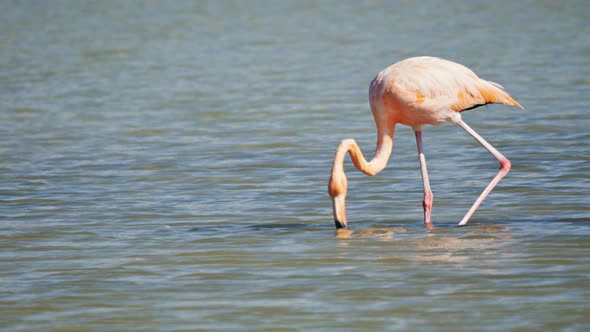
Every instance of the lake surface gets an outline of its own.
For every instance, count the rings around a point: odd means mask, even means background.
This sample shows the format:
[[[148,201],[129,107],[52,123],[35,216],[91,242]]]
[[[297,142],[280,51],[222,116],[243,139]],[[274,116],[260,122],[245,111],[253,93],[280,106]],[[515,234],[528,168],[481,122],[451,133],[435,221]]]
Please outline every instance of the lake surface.
[[[585,1],[360,2],[198,1],[6,1],[0,2],[0,329],[4,331],[401,331],[541,331],[586,331],[590,329],[590,116],[590,8]],[[412,129],[398,126],[390,165],[376,177],[365,177],[347,161],[349,230],[334,231],[327,185],[334,149],[343,138],[355,138],[368,158],[372,155],[376,135],[367,97],[368,84],[377,72],[395,62],[415,55],[434,55],[463,63],[484,78],[502,84],[526,110],[494,105],[466,112],[462,118],[512,160],[513,168],[465,227],[454,227],[498,169],[498,162],[461,129],[453,124],[424,128],[424,143],[434,195],[433,231],[422,227],[422,185]]]

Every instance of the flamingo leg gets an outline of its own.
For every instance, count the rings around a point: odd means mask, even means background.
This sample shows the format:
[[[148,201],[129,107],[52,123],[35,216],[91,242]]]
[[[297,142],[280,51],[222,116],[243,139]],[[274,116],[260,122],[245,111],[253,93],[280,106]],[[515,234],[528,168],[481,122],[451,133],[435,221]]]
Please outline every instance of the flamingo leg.
[[[424,197],[423,203],[424,215],[424,224],[426,228],[431,229],[432,227],[431,219],[431,215],[433,200],[433,194],[430,186],[425,156],[423,151],[422,138],[422,134],[421,130],[417,130],[415,133],[418,153],[420,164],[423,183]]]
[[[461,119],[454,121],[465,130],[473,137],[495,157],[497,158],[500,163],[500,169],[496,175],[480,195],[463,218],[458,224],[458,226],[462,226],[466,224],[477,209],[492,190],[509,171],[511,167],[511,162],[489,143],[478,134]]]

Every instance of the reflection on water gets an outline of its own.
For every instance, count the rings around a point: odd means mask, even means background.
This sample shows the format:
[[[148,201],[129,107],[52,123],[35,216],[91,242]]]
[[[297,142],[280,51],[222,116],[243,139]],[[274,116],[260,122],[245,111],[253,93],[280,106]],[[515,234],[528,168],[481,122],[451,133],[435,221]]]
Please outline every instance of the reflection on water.
[[[589,7],[582,1],[432,3],[332,2],[76,2],[21,1],[0,3],[0,328],[7,331],[64,330],[263,330],[362,330],[545,330],[588,331],[589,257],[590,134],[586,120],[590,71]],[[334,230],[326,188],[333,151],[342,138],[355,138],[368,155],[375,144],[374,127],[367,100],[368,84],[378,70],[415,54],[441,56],[465,64],[486,79],[501,83],[527,109],[523,112],[493,105],[464,113],[464,119],[512,161],[513,169],[464,228],[454,227],[497,170],[497,162],[470,137],[454,125],[424,128],[424,143],[435,200],[432,231],[422,227],[421,182],[412,130],[398,126],[392,158],[384,172],[368,178],[346,163],[349,184],[348,215],[352,229]]]

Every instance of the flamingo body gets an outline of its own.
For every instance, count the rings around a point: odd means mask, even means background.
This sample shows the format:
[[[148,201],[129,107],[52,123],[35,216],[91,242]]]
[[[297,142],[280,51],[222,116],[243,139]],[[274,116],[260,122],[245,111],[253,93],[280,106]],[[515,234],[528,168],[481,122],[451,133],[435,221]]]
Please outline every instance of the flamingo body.
[[[460,112],[490,103],[513,105],[522,108],[520,104],[510,97],[499,84],[481,79],[472,71],[466,67],[455,62],[433,57],[416,57],[404,60],[392,65],[378,73],[371,83],[369,93],[370,104],[377,128],[377,147],[373,158],[369,163],[354,140],[350,139],[342,141],[335,154],[328,191],[331,196],[336,227],[346,227],[345,199],[347,188],[347,182],[343,167],[344,157],[348,152],[356,168],[368,175],[375,175],[385,167],[391,154],[395,127],[398,123],[412,127],[415,132],[424,187],[424,222],[427,227],[431,227],[431,213],[433,197],[430,187],[422,144],[422,127],[427,124],[432,125],[439,125],[447,121],[452,121],[462,127],[500,161],[500,171],[480,196],[458,225],[464,225],[493,188],[506,174],[510,168],[510,161],[500,153],[465,123],[461,118]]]
[[[457,63],[434,57],[415,57],[398,62],[378,73],[371,83],[370,90],[370,100],[372,111],[383,115],[387,114],[391,121],[417,128],[426,124],[439,125],[456,117],[456,113],[490,103],[497,103],[521,106],[507,94],[499,84],[481,79],[472,71],[466,67]]]

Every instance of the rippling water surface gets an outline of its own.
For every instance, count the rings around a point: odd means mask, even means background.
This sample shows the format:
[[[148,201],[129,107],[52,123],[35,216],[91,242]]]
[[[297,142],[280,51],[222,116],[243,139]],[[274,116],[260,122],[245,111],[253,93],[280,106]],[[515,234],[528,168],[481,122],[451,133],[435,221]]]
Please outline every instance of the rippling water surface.
[[[136,1],[1,1],[0,8],[0,329],[8,331],[291,330],[444,330],[585,331],[590,329],[590,241],[590,121],[588,115],[590,76],[590,8],[584,1],[414,2]],[[464,228],[453,227],[497,170],[497,162],[468,135],[452,124],[424,128],[425,146],[435,198],[433,231],[422,228],[421,181],[412,129],[398,126],[392,159],[385,171],[368,178],[348,164],[350,230],[334,231],[326,188],[333,151],[342,138],[355,138],[367,155],[371,155],[376,135],[366,96],[369,82],[379,70],[406,57],[428,54],[463,62],[484,78],[501,83],[527,110],[492,105],[464,113],[464,119],[513,161],[513,169]]]

